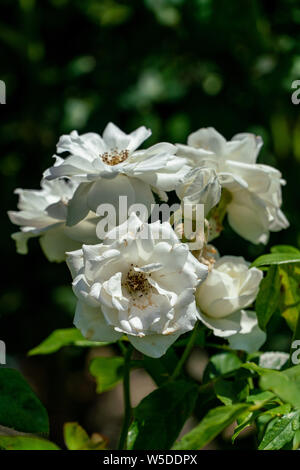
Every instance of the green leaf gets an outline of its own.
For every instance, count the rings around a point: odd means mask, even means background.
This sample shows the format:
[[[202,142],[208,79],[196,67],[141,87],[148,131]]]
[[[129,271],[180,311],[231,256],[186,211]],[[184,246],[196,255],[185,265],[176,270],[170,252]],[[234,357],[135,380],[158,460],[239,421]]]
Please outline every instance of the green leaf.
[[[203,419],[192,431],[188,433],[177,443],[173,447],[174,450],[199,450],[212,440],[224,429],[234,421],[243,413],[250,409],[248,404],[235,404],[233,405],[218,407],[209,411],[207,415]]]
[[[199,387],[199,393],[197,398],[195,407],[194,414],[198,421],[202,420],[206,414],[208,410],[216,407],[220,405],[219,399],[217,397],[215,393],[214,383],[210,383],[212,384],[207,384]]]
[[[211,357],[206,368],[204,372],[203,379],[203,384],[218,377],[224,374],[228,373],[237,369],[241,367],[242,362],[234,353],[226,352],[225,353],[217,354]]]
[[[264,373],[260,379],[260,385],[263,390],[271,390],[285,402],[292,404],[296,408],[300,409],[300,382],[297,383],[295,380],[291,379],[288,375],[283,372],[269,370]]]
[[[290,327],[295,333],[295,339],[300,339],[300,331],[296,331],[298,323],[300,316],[300,291],[299,287],[300,283],[300,264],[295,265],[291,265],[281,266],[279,271],[281,279],[281,293],[282,297],[281,308],[281,314],[285,319]],[[299,323],[299,329],[300,327],[300,321]]]
[[[259,267],[261,266],[282,264],[291,263],[299,263],[300,261],[300,253],[290,253],[292,252],[283,253],[279,252],[281,253],[274,253],[263,255],[259,257],[253,262],[251,266]]]
[[[230,405],[235,401],[235,397],[234,384],[231,382],[224,380],[220,380],[215,383],[214,388],[217,398],[225,405]]]
[[[122,357],[97,357],[91,361],[89,370],[92,376],[96,379],[97,387],[97,393],[102,393],[113,388],[118,382],[122,380],[123,376],[123,372],[124,360]]]
[[[233,444],[235,440],[241,432],[252,424],[255,419],[256,415],[259,412],[249,412],[251,413],[246,412],[245,413],[240,415],[238,418],[238,425],[235,427],[234,432],[232,436],[232,442]]]
[[[291,367],[281,372],[288,377],[290,379],[296,381],[300,381],[300,365],[296,365],[296,366]]]
[[[204,372],[203,379],[203,385],[200,386],[194,413],[199,421],[203,418],[209,409],[213,408],[219,405],[218,399],[224,404],[228,405],[234,402],[239,402],[245,399],[249,392],[248,378],[253,374],[241,368],[243,362],[233,353],[226,352],[212,356]]]
[[[198,392],[198,387],[196,384],[182,380],[178,380],[164,385],[147,396],[141,402],[134,410],[134,420],[129,429],[127,445],[128,449],[133,450],[158,450],[169,449],[179,434],[186,420],[192,412],[194,407]]]
[[[146,370],[158,386],[159,386],[168,381],[170,376],[174,370],[178,362],[178,357],[173,348],[172,347],[168,349],[165,355],[158,359],[152,358],[148,356],[144,356],[143,361],[143,365]]]
[[[259,390],[255,390],[246,398],[247,403],[252,403],[255,405],[261,406],[261,405],[274,399],[275,397],[274,393],[267,391],[262,392]]]
[[[267,414],[272,416],[273,417],[277,417],[281,415],[285,415],[291,412],[291,406],[289,403],[285,403],[285,404],[278,406],[276,406],[265,411],[263,414]]]
[[[300,446],[300,430],[297,430],[295,433],[293,440],[293,450],[297,450]]]
[[[94,434],[91,439],[87,433],[78,423],[74,422],[70,422],[64,424],[64,439],[66,446],[69,450],[100,450],[104,449],[106,445],[105,441],[100,434]]]
[[[267,325],[272,316],[275,312],[278,307],[280,295],[280,279],[279,270],[277,265],[271,265],[268,270],[266,277],[264,277],[260,284],[259,292],[256,299],[255,308],[256,314],[257,312],[258,323],[261,329],[265,331]]]
[[[300,254],[300,250],[295,247],[288,245],[278,245],[271,247],[270,251],[273,253],[287,253]]]
[[[249,393],[249,389],[248,378],[249,373],[242,369],[238,370],[232,379],[225,379],[219,378],[214,384],[214,390],[217,397],[221,400],[223,404],[228,405],[235,403],[238,403],[245,400]]]
[[[43,354],[41,355],[50,354],[56,352],[63,347],[68,346],[93,347],[106,345],[111,343],[89,341],[84,338],[79,330],[75,328],[69,328],[67,329],[60,329],[56,330],[49,335],[41,344],[34,348],[28,353],[31,357],[33,355]]]
[[[60,450],[60,448],[55,444],[47,440],[35,437],[23,436],[13,436],[15,437],[7,436],[0,436],[0,449],[7,450]]]
[[[259,375],[260,376],[264,375],[264,374],[272,371],[272,369],[262,367],[253,362],[249,362],[242,364],[242,368],[253,372],[254,373]]]
[[[261,442],[265,433],[268,423],[270,423],[272,420],[273,419],[271,415],[270,414],[260,413],[262,414],[258,414],[255,421],[256,430],[256,434],[257,442]]]
[[[84,447],[89,441],[89,437],[85,430],[77,423],[75,422],[64,423],[64,439],[66,446],[69,450],[78,450],[84,448]]]
[[[300,411],[295,411],[281,417],[277,417],[268,424],[266,431],[262,440],[258,448],[260,450],[277,450],[282,448],[286,444],[292,440],[296,431],[299,429],[300,425],[299,421]]]
[[[6,368],[0,368],[0,424],[4,426],[12,428],[19,431],[31,433],[48,433],[49,429],[48,415],[42,404],[22,376],[17,370]]]

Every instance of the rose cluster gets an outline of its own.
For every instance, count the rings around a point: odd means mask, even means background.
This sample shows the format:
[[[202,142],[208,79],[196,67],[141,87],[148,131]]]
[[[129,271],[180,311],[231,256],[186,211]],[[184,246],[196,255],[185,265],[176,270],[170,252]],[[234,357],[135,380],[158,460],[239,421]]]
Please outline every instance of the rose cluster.
[[[228,141],[213,128],[202,128],[188,137],[187,145],[160,143],[144,149],[138,148],[152,133],[142,126],[128,135],[110,122],[101,136],[95,133],[79,134],[75,131],[59,139],[54,165],[45,171],[38,190],[15,190],[19,196],[18,211],[9,211],[10,220],[20,227],[20,231],[12,235],[19,253],[27,253],[27,240],[38,236],[43,251],[50,261],[66,261],[73,277],[73,290],[78,300],[74,322],[86,338],[97,341],[114,341],[125,335],[137,350],[152,357],[160,357],[179,336],[193,329],[197,321],[201,322],[217,336],[227,338],[231,348],[251,352],[259,349],[265,340],[265,333],[259,329],[255,312],[247,309],[255,302],[263,273],[239,256],[221,256],[210,242],[222,232],[225,215],[234,231],[250,242],[266,244],[271,231],[278,231],[288,226],[288,222],[281,209],[281,187],[284,183],[279,170],[256,162],[263,139],[248,133],[238,134]],[[149,223],[134,211],[130,213],[125,223],[117,219],[115,226],[101,240],[97,235],[97,225],[101,219],[99,206],[109,204],[118,209],[120,195],[126,198],[128,206],[135,204],[144,205],[150,213],[155,200],[168,201],[170,191],[177,195],[179,204],[204,205],[205,227],[200,248],[194,250],[178,229],[174,230],[170,221]]]

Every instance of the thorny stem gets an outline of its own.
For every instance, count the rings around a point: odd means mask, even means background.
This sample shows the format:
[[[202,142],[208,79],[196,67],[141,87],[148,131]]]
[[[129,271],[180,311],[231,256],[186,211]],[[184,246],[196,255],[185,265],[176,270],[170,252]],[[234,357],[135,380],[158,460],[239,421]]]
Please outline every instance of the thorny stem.
[[[133,349],[131,345],[129,345],[125,353],[124,358],[124,373],[123,386],[124,406],[125,410],[122,428],[120,437],[119,441],[118,450],[123,450],[126,444],[126,440],[130,423],[132,412],[130,396],[130,360]]]
[[[171,380],[173,380],[177,378],[181,371],[186,361],[190,354],[195,342],[197,336],[198,330],[199,322],[197,322],[193,331],[186,346],[181,358],[180,359],[176,367],[171,376]]]

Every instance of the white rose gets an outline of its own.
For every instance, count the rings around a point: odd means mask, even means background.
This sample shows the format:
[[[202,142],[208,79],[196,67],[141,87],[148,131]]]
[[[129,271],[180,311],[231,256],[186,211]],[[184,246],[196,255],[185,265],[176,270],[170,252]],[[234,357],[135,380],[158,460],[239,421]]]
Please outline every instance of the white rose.
[[[12,238],[16,241],[17,251],[22,254],[28,253],[27,242],[29,238],[36,237],[40,237],[40,244],[45,254],[50,261],[61,261],[65,260],[65,252],[80,248],[83,242],[94,243],[99,241],[96,236],[96,224],[100,218],[90,212],[86,218],[78,224],[73,227],[67,227],[65,223],[67,218],[68,204],[79,184],[74,180],[60,178],[54,181],[41,180],[41,189],[37,190],[30,190],[16,189],[15,193],[19,195],[18,207],[19,211],[9,211],[8,214],[11,222],[20,226],[22,230],[13,234]]]
[[[257,295],[260,283],[263,275],[261,271],[254,267],[249,268],[249,263],[245,261],[243,257],[225,256],[217,260],[213,268],[209,273],[207,279],[196,289],[196,301],[199,308],[199,312],[202,322],[213,331],[216,336],[227,337],[232,347],[248,351],[257,350],[265,340],[265,334],[259,329],[255,312],[246,311],[242,309],[249,307],[254,301]]]
[[[178,196],[183,203],[196,204],[204,204],[204,212],[205,216],[219,201],[221,196],[221,186],[217,175],[214,169],[210,168],[194,168],[187,173],[182,179],[180,186],[177,188],[176,192]]]
[[[102,244],[91,246],[83,245],[82,249],[68,254],[67,262],[73,277],[73,290],[78,299],[74,322],[86,338],[97,341],[113,341],[125,334],[136,349],[151,357],[161,357],[171,344],[182,334],[194,328],[195,321],[199,318],[195,301],[195,288],[207,277],[207,268],[193,257],[189,251],[187,245],[180,243],[170,224],[157,222],[152,224],[143,223],[133,212],[127,222],[109,233]],[[114,239],[117,232],[118,238]]]
[[[161,198],[166,199],[165,191],[169,191],[174,189],[188,169],[183,158],[175,156],[176,147],[168,143],[159,143],[145,150],[135,150],[151,135],[151,131],[142,126],[130,134],[126,134],[113,124],[109,122],[104,131],[102,137],[94,132],[80,135],[75,130],[69,135],[65,135],[60,138],[57,148],[58,153],[67,151],[71,155],[64,159],[56,156],[56,163],[43,174],[47,179],[51,179],[63,176],[79,176],[82,182],[71,201],[67,224],[71,226],[84,218],[90,209],[95,212],[101,203],[109,203],[118,208],[119,196],[127,196],[128,207],[136,203],[144,204],[150,213],[151,204],[155,202],[152,191],[157,192]]]
[[[212,169],[217,173],[221,186],[229,191],[231,195],[231,200],[227,206],[228,220],[233,229],[242,237],[254,243],[267,243],[270,231],[277,231],[288,227],[289,223],[280,208],[282,203],[281,196],[281,187],[285,182],[281,178],[281,173],[272,167],[255,163],[262,144],[262,139],[251,134],[244,133],[236,135],[228,142],[213,128],[202,128],[188,137],[188,145],[177,145],[178,149],[177,154],[188,159],[188,163],[193,167],[200,168],[207,167]]]

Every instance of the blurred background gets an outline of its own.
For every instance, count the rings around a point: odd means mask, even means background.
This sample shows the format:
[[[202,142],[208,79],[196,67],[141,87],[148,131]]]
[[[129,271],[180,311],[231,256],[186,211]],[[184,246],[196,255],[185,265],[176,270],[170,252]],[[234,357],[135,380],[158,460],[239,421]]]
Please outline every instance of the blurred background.
[[[153,134],[147,144],[162,140],[185,143],[189,133],[201,127],[213,126],[228,138],[239,132],[253,132],[263,136],[264,144],[258,161],[280,168],[288,184],[283,190],[283,209],[291,224],[290,229],[271,235],[269,246],[276,244],[300,245],[299,191],[300,173],[300,107],[291,103],[291,83],[300,77],[300,6],[298,0],[247,0],[241,1],[209,0],[71,0],[14,0],[2,0],[0,26],[0,79],[5,81],[7,89],[7,104],[1,107],[0,143],[1,147],[0,171],[1,177],[1,251],[0,338],[6,342],[9,364],[20,368],[46,405],[51,418],[53,439],[61,443],[61,423],[66,420],[79,420],[89,432],[100,431],[107,435],[114,444],[119,429],[122,401],[119,389],[97,398],[94,385],[85,368],[89,354],[111,354],[111,351],[91,352],[69,348],[49,357],[26,358],[26,352],[57,328],[71,327],[75,301],[70,286],[70,276],[65,265],[51,264],[44,258],[36,240],[29,241],[30,256],[17,255],[10,234],[17,230],[8,220],[5,212],[16,208],[17,197],[12,191],[17,187],[37,189],[43,171],[52,164],[52,157],[59,136],[72,130],[101,132],[108,121],[113,121],[128,133],[140,125],[151,127]],[[226,225],[226,230],[216,244],[225,254],[242,255],[251,260],[268,249],[261,245],[255,246],[241,239]],[[270,324],[272,333],[265,349],[289,350],[290,334],[284,323]],[[137,400],[154,388],[149,378],[137,373]],[[200,351],[192,365],[200,376],[206,356]],[[246,436],[238,441],[238,446],[250,445]],[[226,447],[226,436],[220,445]]]

